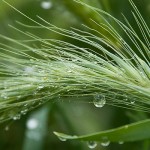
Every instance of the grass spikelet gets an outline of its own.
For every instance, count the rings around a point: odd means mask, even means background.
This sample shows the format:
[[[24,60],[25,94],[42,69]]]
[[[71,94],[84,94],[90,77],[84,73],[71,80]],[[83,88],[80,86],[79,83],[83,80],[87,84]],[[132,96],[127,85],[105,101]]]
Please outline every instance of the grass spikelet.
[[[39,16],[37,16],[41,23],[38,22],[28,17],[18,10],[9,4],[13,8],[22,15],[35,23],[35,26],[26,25],[17,21],[18,25],[22,26],[26,29],[33,28],[44,29],[50,32],[55,32],[80,44],[80,46],[70,42],[56,39],[44,39],[31,33],[23,31],[10,25],[14,29],[27,37],[27,40],[19,40],[0,35],[0,38],[9,43],[9,44],[0,43],[0,118],[0,122],[10,119],[19,119],[21,115],[46,102],[68,97],[71,99],[73,97],[91,97],[92,100],[96,96],[103,96],[106,100],[106,104],[115,106],[144,111],[149,111],[150,97],[150,42],[150,30],[133,2],[129,0],[133,8],[133,15],[143,37],[144,41],[143,42],[128,21],[124,15],[124,17],[126,24],[118,20],[106,12],[92,7],[85,4],[80,1],[76,0],[75,1],[88,7],[100,15],[104,20],[105,24],[99,24],[91,19],[92,22],[110,34],[117,42],[115,42],[103,34],[85,25],[85,31],[73,28],[68,30],[57,27],[51,24]],[[130,44],[126,41],[124,39],[116,29],[107,21],[106,16],[113,20],[116,24],[130,40]],[[86,102],[94,103],[92,101],[87,101]]]

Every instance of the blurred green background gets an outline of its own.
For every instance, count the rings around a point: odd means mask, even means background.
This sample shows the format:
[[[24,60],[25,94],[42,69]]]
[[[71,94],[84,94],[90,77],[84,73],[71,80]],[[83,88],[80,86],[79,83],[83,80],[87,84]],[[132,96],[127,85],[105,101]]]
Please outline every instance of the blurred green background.
[[[89,149],[87,143],[74,141],[61,142],[53,133],[53,131],[58,131],[70,134],[75,134],[79,135],[91,133],[108,129],[146,118],[149,116],[142,112],[137,112],[111,106],[107,105],[100,109],[89,103],[87,98],[87,103],[78,101],[83,101],[82,99],[78,100],[71,100],[71,101],[63,99],[47,103],[42,107],[38,108],[24,116],[19,120],[6,122],[0,125],[0,149],[3,150],[70,150],[85,150]],[[41,21],[36,17],[37,15],[43,18],[49,22],[59,27],[70,29],[70,27],[75,27],[81,29],[84,27],[80,24],[85,24],[101,32],[104,32],[92,23],[89,18],[92,18],[98,22],[102,21],[101,17],[89,9],[76,3],[71,0],[49,0],[45,1],[39,0],[7,0],[10,4],[28,16],[39,22]],[[47,32],[46,30],[36,29],[29,29],[17,24],[16,21],[31,25],[36,25],[18,13],[1,1],[0,4],[0,34],[2,34],[17,39],[26,39],[28,38],[8,26],[9,24],[19,28],[23,31],[29,31],[43,38],[51,38],[64,39],[64,37],[52,32]],[[135,23],[131,14],[131,7],[128,0],[81,0],[90,5],[104,10],[110,13],[110,14],[123,21],[122,13],[126,16],[132,25]],[[144,150],[144,147],[150,146],[148,141],[141,142],[125,143],[124,144],[112,143],[107,147],[103,147],[99,145],[94,149],[101,150],[125,150],[129,149],[136,150]],[[150,0],[133,0],[139,9],[147,23],[150,24]]]

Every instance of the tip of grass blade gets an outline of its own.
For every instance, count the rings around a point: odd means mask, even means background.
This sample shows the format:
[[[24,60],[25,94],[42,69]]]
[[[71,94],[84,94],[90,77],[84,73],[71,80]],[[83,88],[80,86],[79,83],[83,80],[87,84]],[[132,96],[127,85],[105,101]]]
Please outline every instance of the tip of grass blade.
[[[70,140],[74,140],[78,138],[76,135],[73,135],[73,136],[62,133],[56,132],[54,131],[53,133],[62,141]]]

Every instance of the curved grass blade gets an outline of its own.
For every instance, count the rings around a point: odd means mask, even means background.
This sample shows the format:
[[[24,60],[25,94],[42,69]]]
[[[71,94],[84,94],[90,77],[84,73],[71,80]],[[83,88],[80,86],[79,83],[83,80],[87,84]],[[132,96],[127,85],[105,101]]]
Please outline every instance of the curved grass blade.
[[[134,123],[120,127],[104,131],[99,132],[92,134],[79,136],[75,136],[67,135],[62,133],[56,132],[54,132],[55,135],[61,139],[72,140],[92,141],[104,141],[102,140],[106,139],[111,142],[120,142],[118,141],[129,142],[136,141],[148,139],[150,138],[150,119],[146,119],[148,120],[145,120]]]

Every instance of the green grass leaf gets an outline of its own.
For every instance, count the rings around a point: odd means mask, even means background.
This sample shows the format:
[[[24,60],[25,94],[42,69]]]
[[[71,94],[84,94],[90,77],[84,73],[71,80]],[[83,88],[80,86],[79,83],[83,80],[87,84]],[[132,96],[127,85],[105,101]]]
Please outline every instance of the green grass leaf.
[[[54,132],[55,135],[59,137],[59,139],[72,140],[92,141],[99,141],[103,142],[103,140],[107,140],[106,139],[111,142],[117,142],[121,141],[126,142],[136,141],[148,139],[150,138],[150,119],[146,119],[148,120],[145,120],[134,123],[120,127],[104,131],[99,132],[92,134],[79,136],[75,136],[67,135],[62,133],[56,132]]]

